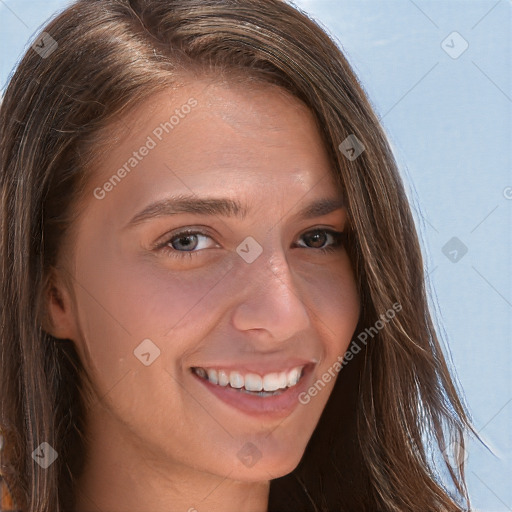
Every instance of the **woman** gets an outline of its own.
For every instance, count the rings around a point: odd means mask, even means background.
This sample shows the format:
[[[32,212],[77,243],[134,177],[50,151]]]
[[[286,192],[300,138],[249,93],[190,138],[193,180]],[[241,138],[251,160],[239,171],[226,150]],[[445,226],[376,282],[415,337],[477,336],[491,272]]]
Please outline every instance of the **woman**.
[[[303,13],[279,0],[84,0],[74,3],[46,27],[13,75],[1,107],[2,287],[2,408],[0,425],[5,439],[2,472],[18,509],[24,512],[152,511],[457,511],[469,509],[463,465],[464,433],[474,431],[452,382],[427,307],[421,254],[409,206],[387,140],[350,66],[331,39]],[[434,462],[440,453],[453,484],[450,490]],[[433,442],[439,453],[426,450]]]

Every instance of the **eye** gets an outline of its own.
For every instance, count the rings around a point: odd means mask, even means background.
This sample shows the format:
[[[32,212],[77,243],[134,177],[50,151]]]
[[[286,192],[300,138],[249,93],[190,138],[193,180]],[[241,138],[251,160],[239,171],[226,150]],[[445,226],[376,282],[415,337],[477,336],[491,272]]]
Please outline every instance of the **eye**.
[[[192,258],[195,252],[208,248],[207,244],[204,243],[205,239],[214,240],[208,235],[202,231],[189,229],[174,234],[171,238],[167,238],[164,242],[155,248],[161,250],[166,254],[172,257],[179,258],[183,258],[185,257]],[[215,247],[220,247],[219,245],[215,245]]]
[[[209,239],[214,242],[211,236],[202,231],[195,229],[188,229],[179,232],[166,239],[161,243],[155,246],[155,250],[158,250],[171,257],[181,259],[186,258],[190,259],[198,255],[199,252],[212,247],[208,247],[206,240]],[[306,241],[306,245],[298,245],[298,247],[320,250],[322,253],[340,250],[344,247],[345,233],[332,230],[322,229],[315,229],[300,236]],[[214,247],[219,248],[218,244],[214,243]]]
[[[312,248],[321,250],[323,252],[330,252],[343,249],[346,237],[344,232],[340,232],[332,230],[322,229],[316,229],[303,234],[302,236],[308,244],[313,244],[311,245],[306,245],[306,248]],[[324,248],[324,244],[329,242],[329,238],[333,242]],[[298,247],[304,247],[303,245]]]
[[[171,245],[173,249],[177,250],[192,251],[196,249],[205,249],[200,247],[200,237],[207,238],[207,235],[200,233],[183,233],[179,235],[172,238],[168,243],[168,245]]]

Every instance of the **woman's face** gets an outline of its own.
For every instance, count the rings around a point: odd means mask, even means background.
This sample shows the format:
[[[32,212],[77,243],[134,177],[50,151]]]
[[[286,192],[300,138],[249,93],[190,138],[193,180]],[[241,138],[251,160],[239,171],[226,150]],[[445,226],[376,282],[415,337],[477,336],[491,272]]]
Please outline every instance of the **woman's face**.
[[[197,80],[183,88],[156,95],[117,123],[124,133],[94,170],[86,206],[74,228],[73,260],[68,269],[73,275],[72,338],[100,399],[88,409],[88,427],[104,450],[125,450],[137,465],[143,460],[168,471],[178,466],[247,481],[268,480],[291,472],[298,463],[333,388],[334,378],[326,384],[321,378],[347,349],[359,317],[359,300],[351,264],[339,233],[347,227],[347,212],[339,203],[341,192],[333,181],[330,162],[311,114],[295,98],[268,86],[223,85]],[[297,398],[320,379],[323,389],[307,403]],[[268,388],[267,397],[244,389]]]

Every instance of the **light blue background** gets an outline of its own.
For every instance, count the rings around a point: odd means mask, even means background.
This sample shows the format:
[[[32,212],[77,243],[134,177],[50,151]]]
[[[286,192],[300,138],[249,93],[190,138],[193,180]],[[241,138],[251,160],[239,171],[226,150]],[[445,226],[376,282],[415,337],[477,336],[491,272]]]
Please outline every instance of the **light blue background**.
[[[316,18],[339,43],[361,80],[388,134],[403,175],[415,213],[422,241],[436,321],[450,349],[452,362],[478,430],[494,451],[494,455],[472,441],[468,450],[468,482],[475,510],[485,512],[512,511],[512,408],[511,347],[512,291],[511,267],[512,199],[512,188],[511,162],[512,106],[511,73],[512,2],[508,0],[415,0],[297,0],[296,4]],[[69,3],[62,0],[0,0],[1,49],[0,83],[3,90],[11,70],[46,19]],[[456,30],[469,45],[466,51],[454,60],[440,44]],[[455,235],[469,250],[456,264],[442,253],[442,246]],[[463,46],[452,36],[445,42],[456,51]]]

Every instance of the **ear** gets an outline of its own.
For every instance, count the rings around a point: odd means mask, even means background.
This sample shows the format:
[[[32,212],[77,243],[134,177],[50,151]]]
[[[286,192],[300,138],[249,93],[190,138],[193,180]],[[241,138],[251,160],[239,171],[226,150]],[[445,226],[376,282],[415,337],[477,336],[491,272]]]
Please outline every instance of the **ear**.
[[[44,295],[44,313],[42,323],[43,329],[49,334],[58,339],[63,339],[76,340],[77,327],[74,304],[70,288],[70,284],[63,278],[62,271],[53,268],[48,279]]]

